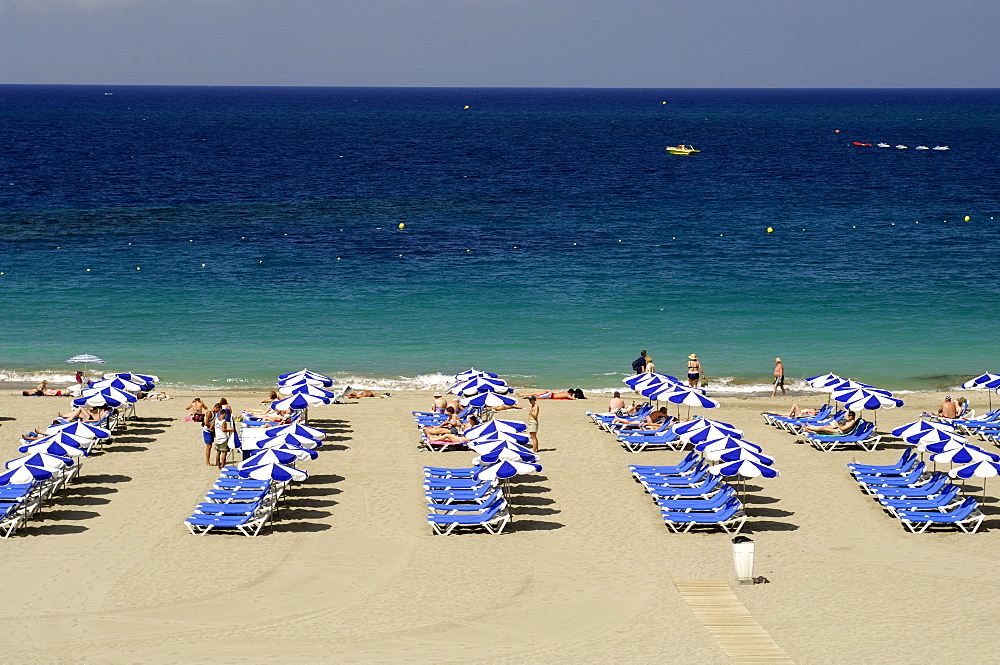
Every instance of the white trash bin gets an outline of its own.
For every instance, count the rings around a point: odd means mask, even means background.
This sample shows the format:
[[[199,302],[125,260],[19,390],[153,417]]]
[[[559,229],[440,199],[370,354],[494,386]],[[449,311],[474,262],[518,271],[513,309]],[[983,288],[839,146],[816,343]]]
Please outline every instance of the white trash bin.
[[[738,580],[740,584],[754,584],[753,570],[754,558],[754,544],[753,540],[745,536],[737,536],[733,541],[733,556]]]

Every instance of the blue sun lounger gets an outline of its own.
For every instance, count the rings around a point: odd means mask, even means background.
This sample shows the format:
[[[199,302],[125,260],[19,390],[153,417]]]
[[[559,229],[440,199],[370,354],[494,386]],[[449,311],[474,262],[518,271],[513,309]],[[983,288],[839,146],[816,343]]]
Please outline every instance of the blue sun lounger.
[[[915,465],[904,475],[899,476],[883,475],[868,475],[856,474],[855,479],[871,494],[880,487],[911,487],[919,484],[922,479],[930,476],[926,472],[926,465],[921,462]]]
[[[950,484],[939,494],[931,498],[923,499],[908,498],[898,499],[880,498],[879,501],[890,514],[898,518],[898,512],[934,511],[947,512],[962,503],[963,499],[960,495],[960,488],[956,485]]]
[[[271,518],[271,511],[267,509],[251,515],[220,515],[194,514],[184,522],[192,534],[204,535],[213,530],[236,530],[246,536],[251,537],[258,535],[262,527]]]
[[[738,500],[735,490],[730,485],[726,485],[722,490],[707,499],[695,498],[667,499],[657,499],[656,503],[662,509],[678,512],[707,511],[717,511],[727,504],[732,499]]]
[[[618,440],[627,451],[635,453],[641,452],[648,447],[664,447],[668,448],[672,451],[677,451],[683,449],[687,442],[679,438],[680,437],[670,429],[662,433],[645,435],[639,434],[618,434]]]
[[[506,501],[500,497],[484,507],[481,512],[458,514],[447,514],[429,513],[427,519],[429,524],[436,535],[450,535],[458,528],[482,528],[491,534],[500,534],[510,519]]]
[[[898,515],[903,524],[913,533],[922,533],[932,526],[951,525],[956,527],[964,533],[975,533],[982,523],[984,516],[978,508],[978,504],[974,498],[968,497],[959,506],[948,512],[923,512],[899,511]]]
[[[946,475],[939,472],[931,475],[925,482],[908,487],[873,486],[869,493],[879,498],[890,498],[894,499],[905,498],[930,498],[946,490],[949,483]]]
[[[691,452],[684,457],[681,462],[675,465],[629,465],[629,469],[633,476],[637,474],[650,475],[685,475],[689,473],[701,463],[702,459],[698,454]]]
[[[645,486],[648,493],[655,499],[664,499],[686,497],[708,497],[713,495],[728,484],[716,476],[709,476],[704,482],[697,486],[685,487],[659,486]]]
[[[859,463],[848,463],[847,465],[852,474],[879,475],[900,475],[905,473],[913,467],[918,461],[918,457],[912,448],[907,448],[902,454],[898,462],[887,465],[874,465]]]
[[[666,510],[661,510],[661,515],[667,527],[676,533],[686,533],[696,526],[703,526],[718,527],[727,533],[738,534],[746,520],[746,516],[739,501],[735,499],[729,499],[719,511],[707,512],[685,512]]]
[[[463,468],[427,467],[423,467],[424,477],[445,478],[462,478],[471,479],[476,471],[483,467],[478,466]]]

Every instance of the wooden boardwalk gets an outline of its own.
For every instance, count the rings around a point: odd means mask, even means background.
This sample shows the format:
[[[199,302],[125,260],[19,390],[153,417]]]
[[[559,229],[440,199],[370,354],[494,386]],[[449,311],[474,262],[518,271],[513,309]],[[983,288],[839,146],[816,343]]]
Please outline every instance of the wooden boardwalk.
[[[743,664],[778,663],[789,664],[794,663],[761,626],[757,622],[735,595],[726,580],[674,580],[675,586],[698,618],[713,636],[721,648],[734,663]]]

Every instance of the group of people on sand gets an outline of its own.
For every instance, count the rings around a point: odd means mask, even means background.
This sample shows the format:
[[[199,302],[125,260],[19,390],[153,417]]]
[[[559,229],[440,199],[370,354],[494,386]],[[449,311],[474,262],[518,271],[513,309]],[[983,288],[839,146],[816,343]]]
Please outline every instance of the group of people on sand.
[[[448,415],[446,419],[441,425],[422,428],[424,435],[430,439],[455,443],[467,443],[468,439],[463,436],[464,432],[475,427],[481,423],[476,415],[471,415],[464,421],[459,417],[462,409],[457,399],[448,402],[440,392],[435,392],[432,407],[433,413]],[[538,431],[539,409],[537,394],[528,395],[529,404],[527,418],[527,431],[533,452],[539,452]],[[510,406],[492,407],[495,411],[521,407],[513,405]]]
[[[688,355],[687,366],[687,382],[689,387],[694,388],[704,387],[707,383],[703,376],[703,371],[701,363],[696,354],[693,353]],[[632,369],[634,374],[649,373],[655,372],[655,364],[652,357],[648,354],[646,350],[642,350],[639,357],[632,362]]]
[[[229,452],[236,432],[235,421],[232,408],[226,398],[222,398],[210,408],[199,397],[195,397],[185,409],[192,412],[190,419],[201,425],[204,442],[206,446],[205,455],[206,465],[222,469],[226,464]],[[214,462],[211,455],[215,452]]]

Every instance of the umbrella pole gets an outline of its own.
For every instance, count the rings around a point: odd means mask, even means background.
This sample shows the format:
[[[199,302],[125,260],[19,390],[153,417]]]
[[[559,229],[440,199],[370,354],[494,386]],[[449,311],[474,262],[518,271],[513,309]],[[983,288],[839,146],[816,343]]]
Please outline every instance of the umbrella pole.
[[[512,499],[510,491],[510,479],[505,477],[504,482],[504,492],[507,500],[508,506],[508,513],[510,517],[510,522],[513,523],[514,521],[513,514],[510,508],[512,505]]]

